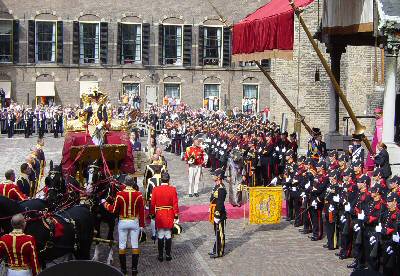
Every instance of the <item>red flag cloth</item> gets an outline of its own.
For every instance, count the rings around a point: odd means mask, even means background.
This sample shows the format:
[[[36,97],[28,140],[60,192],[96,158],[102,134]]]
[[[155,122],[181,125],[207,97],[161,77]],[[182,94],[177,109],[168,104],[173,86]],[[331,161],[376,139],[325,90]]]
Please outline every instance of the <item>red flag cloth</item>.
[[[76,164],[73,164],[74,160],[70,155],[70,148],[73,146],[77,146],[94,145],[91,136],[85,132],[71,132],[66,134],[64,143],[63,152],[62,165],[63,173],[69,174],[75,172],[73,167]],[[121,162],[120,169],[122,173],[128,173],[132,174],[135,172],[134,165],[134,161],[131,142],[130,142],[128,133],[121,131],[110,131],[106,133],[105,140],[107,144],[123,144],[127,146],[127,153],[125,157]]]
[[[288,0],[273,0],[261,7],[238,23],[233,26],[233,59],[239,61],[245,61],[265,59],[274,57],[291,59],[292,55],[294,39],[294,12]],[[315,0],[295,0],[296,7],[305,7]]]

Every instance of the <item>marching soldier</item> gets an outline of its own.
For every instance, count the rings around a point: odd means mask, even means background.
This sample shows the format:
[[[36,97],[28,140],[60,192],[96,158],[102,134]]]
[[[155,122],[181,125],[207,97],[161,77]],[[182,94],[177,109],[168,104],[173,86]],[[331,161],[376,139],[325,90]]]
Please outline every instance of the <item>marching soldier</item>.
[[[43,138],[44,136],[45,129],[46,123],[46,115],[44,110],[43,108],[39,111],[38,116],[38,132],[39,138]]]
[[[185,159],[189,167],[189,184],[188,191],[189,197],[193,197],[192,191],[195,197],[199,197],[198,191],[198,187],[202,170],[202,167],[204,163],[204,155],[205,155],[204,151],[200,146],[200,139],[194,139],[193,146],[187,148],[186,150],[184,159]]]
[[[225,206],[224,204],[227,192],[223,183],[223,177],[224,173],[221,169],[217,169],[215,173],[214,179],[215,183],[210,199],[210,222],[214,224],[215,240],[212,252],[209,254],[211,258],[218,258],[224,256],[225,242],[225,233],[226,217],[227,219]]]
[[[36,276],[40,271],[37,248],[35,238],[30,235],[24,234],[26,223],[24,216],[21,214],[17,214],[12,217],[11,224],[14,230],[10,233],[0,237],[0,259],[6,259],[7,271],[7,276],[27,276],[31,275]]]
[[[114,202],[110,205],[104,198],[101,202],[109,212],[119,214],[118,232],[119,240],[119,256],[121,267],[121,272],[125,275],[127,275],[126,259],[126,250],[128,235],[130,235],[132,252],[132,271],[135,276],[138,272],[138,264],[140,251],[139,248],[139,237],[145,225],[144,214],[144,203],[142,195],[139,191],[139,187],[135,184],[134,180],[131,176],[127,176],[125,179],[126,188],[122,191],[118,192]]]
[[[20,190],[18,186],[15,183],[15,174],[13,170],[9,170],[5,172],[5,176],[6,180],[2,183],[0,185],[0,195],[8,198],[13,200],[20,201],[26,200],[27,198]]]
[[[158,244],[158,259],[161,263],[164,259],[164,245],[165,247],[165,253],[166,261],[171,261],[172,259],[171,253],[172,243],[172,230],[174,226],[174,223],[178,221],[179,217],[179,212],[178,199],[177,192],[175,187],[169,184],[170,178],[169,174],[166,172],[161,173],[161,185],[153,189],[150,211],[150,215],[152,219],[155,219],[155,226],[157,230]]]

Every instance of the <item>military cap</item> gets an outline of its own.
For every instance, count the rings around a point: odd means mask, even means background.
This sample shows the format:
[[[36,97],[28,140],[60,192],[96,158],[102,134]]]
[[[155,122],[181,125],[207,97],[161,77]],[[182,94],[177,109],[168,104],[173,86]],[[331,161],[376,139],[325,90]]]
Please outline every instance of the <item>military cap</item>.
[[[362,140],[364,136],[363,134],[352,134],[352,140],[355,141],[362,141]]]
[[[352,166],[355,167],[362,167],[363,163],[359,160],[358,161],[352,162]]]
[[[382,188],[377,185],[373,186],[370,190],[371,193],[377,193],[382,194]]]
[[[342,176],[351,176],[351,178],[354,174],[354,171],[350,168],[345,169],[342,173]]]
[[[347,161],[347,157],[346,154],[342,153],[341,152],[338,156],[338,160],[341,161],[347,162],[345,161]]]
[[[381,168],[375,168],[373,174],[373,176],[382,176],[383,174],[383,169]]]
[[[314,136],[317,136],[321,135],[321,132],[319,128],[312,128],[312,131]]]
[[[331,157],[335,156],[336,158],[338,156],[338,152],[335,150],[331,150],[333,151],[330,151],[328,155]]]
[[[357,183],[367,183],[369,186],[371,179],[370,181],[370,177],[366,174],[364,174],[359,178],[357,179]]]
[[[386,202],[390,202],[394,201],[398,202],[398,197],[397,193],[393,192],[391,192],[387,195],[386,200]]]
[[[395,175],[390,179],[390,183],[395,184],[393,183],[399,184],[400,182],[400,178],[396,175]]]
[[[315,167],[319,168],[323,168],[326,169],[326,162],[322,160],[321,160],[315,164]]]
[[[224,171],[220,168],[219,168],[215,170],[214,174],[215,176],[220,178],[223,179],[224,177]]]
[[[299,162],[305,162],[306,161],[306,157],[304,156],[300,156],[298,159]]]
[[[291,149],[290,149],[286,151],[285,155],[288,156],[293,156],[294,155],[294,151]]]

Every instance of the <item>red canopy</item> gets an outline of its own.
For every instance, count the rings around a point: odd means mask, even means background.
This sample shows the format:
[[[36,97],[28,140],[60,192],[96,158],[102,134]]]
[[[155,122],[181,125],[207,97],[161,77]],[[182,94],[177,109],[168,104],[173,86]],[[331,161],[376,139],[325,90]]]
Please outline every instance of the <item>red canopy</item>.
[[[292,59],[293,46],[294,40],[294,12],[288,0],[272,0],[238,23],[233,26],[233,60],[238,61],[248,61],[275,58]],[[315,0],[294,0],[297,7],[305,7]]]

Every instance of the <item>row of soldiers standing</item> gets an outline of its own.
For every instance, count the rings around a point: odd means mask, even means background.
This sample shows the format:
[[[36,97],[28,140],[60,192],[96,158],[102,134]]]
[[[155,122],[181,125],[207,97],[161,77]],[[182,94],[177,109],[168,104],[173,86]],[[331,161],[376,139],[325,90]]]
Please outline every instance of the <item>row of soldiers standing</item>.
[[[327,153],[317,131],[309,143],[308,157],[300,156],[296,162],[292,151],[287,151],[285,155],[286,163],[284,175],[282,182],[287,202],[287,220],[293,220],[294,227],[302,227],[299,231],[303,234],[312,234],[308,237],[313,241],[321,240],[323,236],[323,228],[326,227],[327,243],[323,246],[329,250],[341,249],[335,254],[341,259],[354,257],[354,262],[347,267],[359,270],[367,268],[376,272],[382,270],[385,275],[400,275],[400,252],[398,228],[400,215],[399,205],[400,187],[400,179],[397,175],[389,179],[390,173],[382,167],[381,157],[385,155],[385,144],[380,145],[380,152],[374,157],[376,165],[372,175],[363,173],[363,160],[364,154],[361,144],[361,136],[353,135],[353,143],[348,154],[332,151]]]
[[[38,133],[39,138],[43,138],[45,131],[53,132],[54,137],[58,138],[59,134],[61,134],[63,130],[63,112],[60,108],[56,111],[52,113],[50,117],[46,116],[46,112],[42,109],[36,112],[33,111],[32,108],[26,108],[21,114],[21,116],[17,116],[12,108],[1,114],[0,118],[2,122],[2,131],[7,133],[8,138],[12,138],[15,133],[15,125],[21,122],[21,126],[23,129],[25,138],[29,138],[33,134],[35,127]]]

